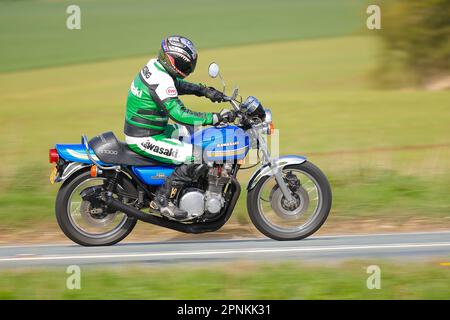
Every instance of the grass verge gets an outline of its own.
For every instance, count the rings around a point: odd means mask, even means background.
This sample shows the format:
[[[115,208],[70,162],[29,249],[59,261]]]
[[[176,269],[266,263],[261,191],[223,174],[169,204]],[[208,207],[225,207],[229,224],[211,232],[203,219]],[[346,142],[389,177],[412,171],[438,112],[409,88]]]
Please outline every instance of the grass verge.
[[[258,264],[243,262],[237,264],[213,265],[206,267],[191,266],[175,267],[123,267],[102,269],[85,267],[81,267],[81,290],[67,290],[66,285],[68,275],[65,268],[0,271],[0,299],[447,299],[450,295],[450,271],[448,267],[440,266],[438,262],[417,264],[403,263],[354,261],[336,265],[301,265],[294,263],[268,263]],[[381,289],[368,290],[366,283],[368,277],[367,266],[377,264],[381,270]]]

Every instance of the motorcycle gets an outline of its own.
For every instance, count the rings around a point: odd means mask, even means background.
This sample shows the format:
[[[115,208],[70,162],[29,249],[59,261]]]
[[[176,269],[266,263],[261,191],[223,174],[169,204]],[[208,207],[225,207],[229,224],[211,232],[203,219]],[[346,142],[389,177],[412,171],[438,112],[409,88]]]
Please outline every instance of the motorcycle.
[[[250,149],[256,149],[260,164],[247,183],[247,211],[252,222],[261,233],[275,240],[300,240],[316,232],[327,219],[331,207],[332,197],[331,189],[326,177],[319,168],[308,161],[305,156],[289,155],[272,159],[266,139],[273,131],[272,115],[270,109],[265,109],[257,99],[251,96],[242,102],[236,87],[231,96],[225,96],[225,100],[230,103],[236,116],[235,123],[225,123],[195,131],[180,127],[180,140],[188,139],[195,149],[200,150],[207,168],[200,176],[185,187],[171,195],[173,202],[189,214],[182,222],[162,216],[152,208],[151,202],[157,189],[173,171],[176,166],[164,164],[138,154],[128,148],[127,144],[119,141],[112,132],[103,133],[89,140],[84,134],[80,144],[56,144],[55,148],[49,150],[49,161],[55,164],[50,179],[51,183],[62,182],[56,198],[55,211],[58,224],[65,235],[73,241],[84,246],[101,246],[112,245],[124,239],[134,228],[138,220],[185,233],[197,233],[212,232],[221,228],[229,219],[241,193],[241,187],[237,179],[237,174]],[[213,78],[220,77],[225,91],[225,85],[217,64],[213,63],[209,67],[209,75]]]

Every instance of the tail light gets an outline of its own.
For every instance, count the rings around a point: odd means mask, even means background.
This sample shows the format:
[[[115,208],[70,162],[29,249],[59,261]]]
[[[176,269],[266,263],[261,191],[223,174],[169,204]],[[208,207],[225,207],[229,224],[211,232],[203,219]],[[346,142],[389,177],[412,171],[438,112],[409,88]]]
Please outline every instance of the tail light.
[[[59,155],[56,149],[50,149],[49,152],[49,163],[57,163],[59,159]]]

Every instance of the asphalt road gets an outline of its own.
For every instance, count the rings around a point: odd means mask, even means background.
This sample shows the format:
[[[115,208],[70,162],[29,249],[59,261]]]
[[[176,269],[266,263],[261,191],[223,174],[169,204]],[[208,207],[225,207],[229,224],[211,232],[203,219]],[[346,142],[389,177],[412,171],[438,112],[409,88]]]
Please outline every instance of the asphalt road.
[[[125,243],[107,247],[83,247],[73,244],[58,244],[23,246],[0,246],[0,268],[17,267],[100,264],[114,265],[128,263],[151,264],[184,263],[199,263],[240,260],[258,260],[271,261],[295,259],[299,261],[311,261],[325,259],[331,261],[336,261],[347,259],[381,258],[386,259],[416,259],[420,260],[434,258],[444,261],[450,261],[450,232],[434,232],[430,233],[410,233],[311,237],[300,241],[280,242],[264,238],[258,239],[232,240],[208,240],[130,243]]]

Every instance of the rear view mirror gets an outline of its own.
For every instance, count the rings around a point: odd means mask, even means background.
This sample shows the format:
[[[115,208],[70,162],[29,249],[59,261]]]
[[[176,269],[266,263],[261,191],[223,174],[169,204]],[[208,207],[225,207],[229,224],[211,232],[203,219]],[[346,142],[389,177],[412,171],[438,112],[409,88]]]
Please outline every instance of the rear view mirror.
[[[209,66],[208,72],[210,77],[212,78],[216,78],[219,74],[219,66],[218,64],[213,62]]]
[[[219,65],[216,63],[214,62],[210,64],[208,70],[209,75],[211,78],[215,78],[219,77],[222,83],[223,87],[223,93],[225,93],[226,86],[224,81],[220,73]]]

